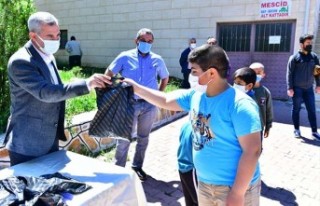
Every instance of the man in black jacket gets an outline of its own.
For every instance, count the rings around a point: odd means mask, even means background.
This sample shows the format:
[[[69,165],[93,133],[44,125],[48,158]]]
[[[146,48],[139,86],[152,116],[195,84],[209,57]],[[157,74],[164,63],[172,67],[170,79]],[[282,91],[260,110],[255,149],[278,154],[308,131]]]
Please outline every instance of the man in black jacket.
[[[292,118],[294,126],[294,138],[300,138],[301,134],[299,128],[299,115],[302,103],[304,102],[308,113],[308,117],[312,131],[312,135],[314,139],[320,141],[320,135],[317,131],[316,109],[315,106],[315,96],[313,86],[314,80],[316,83],[315,93],[320,93],[320,75],[315,76],[314,73],[315,68],[319,65],[319,60],[316,54],[312,50],[312,45],[313,35],[307,34],[301,36],[299,40],[301,49],[295,54],[291,56],[288,62],[287,69],[287,93],[289,97],[292,97],[293,104],[292,111]]]

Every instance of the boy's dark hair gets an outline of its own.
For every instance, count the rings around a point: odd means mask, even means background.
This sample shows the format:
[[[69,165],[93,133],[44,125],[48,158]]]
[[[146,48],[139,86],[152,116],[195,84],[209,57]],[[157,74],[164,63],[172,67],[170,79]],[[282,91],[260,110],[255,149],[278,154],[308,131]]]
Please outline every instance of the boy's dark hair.
[[[196,48],[189,53],[188,57],[188,61],[191,63],[195,63],[199,65],[202,70],[202,71],[206,71],[210,68],[214,68],[218,71],[219,75],[223,78],[226,78],[228,73],[229,67],[229,59],[226,53],[221,47],[217,46],[213,46],[206,44]]]
[[[303,44],[306,40],[313,40],[314,36],[314,35],[309,34],[305,34],[301,36],[300,35],[299,42]]]
[[[251,83],[254,85],[256,81],[256,74],[254,70],[249,68],[250,67],[244,67],[239,69],[238,69],[234,72],[233,79],[236,80],[234,79],[238,78],[244,81],[246,84],[247,85]]]
[[[193,41],[196,42],[196,38],[193,37],[189,39],[189,42]]]
[[[71,36],[70,40],[76,40],[75,36]]]

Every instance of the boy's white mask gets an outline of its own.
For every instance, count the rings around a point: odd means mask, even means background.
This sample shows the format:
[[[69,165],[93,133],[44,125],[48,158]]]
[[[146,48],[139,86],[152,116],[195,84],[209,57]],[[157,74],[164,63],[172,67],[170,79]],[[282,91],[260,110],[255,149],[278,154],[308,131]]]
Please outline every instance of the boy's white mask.
[[[199,82],[199,77],[197,76],[195,76],[190,73],[189,76],[188,80],[190,85],[190,88],[196,91],[198,91],[204,93],[206,92],[207,86],[208,85],[200,85]]]

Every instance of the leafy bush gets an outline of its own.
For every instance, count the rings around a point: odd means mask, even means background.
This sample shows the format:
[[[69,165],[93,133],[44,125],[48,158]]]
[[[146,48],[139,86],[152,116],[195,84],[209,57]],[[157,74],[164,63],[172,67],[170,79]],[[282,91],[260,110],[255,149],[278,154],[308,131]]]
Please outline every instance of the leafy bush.
[[[10,102],[9,87],[8,79],[6,70],[8,61],[10,57],[19,47],[23,46],[28,39],[27,19],[34,12],[33,1],[31,0],[0,0],[0,65],[0,128],[0,133],[5,130],[9,113]]]
[[[173,91],[179,89],[182,82],[182,80],[178,78],[174,77],[170,77],[169,80],[169,81],[166,87],[165,92],[168,92]]]

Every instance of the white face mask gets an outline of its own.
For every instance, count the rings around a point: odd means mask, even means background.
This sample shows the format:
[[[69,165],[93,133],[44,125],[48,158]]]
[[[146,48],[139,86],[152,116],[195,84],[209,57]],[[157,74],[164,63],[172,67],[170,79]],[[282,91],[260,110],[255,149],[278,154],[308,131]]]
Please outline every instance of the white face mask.
[[[239,85],[234,83],[233,86],[233,88],[235,88],[245,93],[247,92],[245,86]]]
[[[196,91],[198,91],[204,93],[206,92],[207,86],[208,85],[200,85],[199,82],[199,77],[197,76],[195,76],[190,73],[189,76],[188,80],[190,85],[190,88]]]
[[[196,43],[191,43],[190,46],[191,50],[192,49],[196,48]]]
[[[195,76],[190,73],[189,76],[188,81],[190,85],[190,89],[191,87],[192,89],[196,87],[198,84],[198,78],[199,80],[198,76]]]
[[[257,75],[256,78],[257,76],[256,81],[257,82],[259,83],[262,79],[262,75]]]
[[[44,40],[38,35],[39,38],[43,41],[44,45],[43,49],[38,43],[38,47],[39,46],[41,51],[49,55],[51,55],[57,52],[59,48],[60,44],[60,39],[58,40]]]

